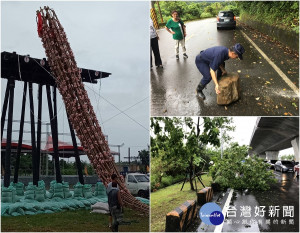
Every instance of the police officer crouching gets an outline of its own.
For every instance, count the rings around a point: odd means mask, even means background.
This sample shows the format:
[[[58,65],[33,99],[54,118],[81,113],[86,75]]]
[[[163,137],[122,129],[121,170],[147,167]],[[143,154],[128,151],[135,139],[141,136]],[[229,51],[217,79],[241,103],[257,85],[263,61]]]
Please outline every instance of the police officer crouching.
[[[197,92],[197,96],[204,100],[206,98],[203,92],[203,90],[208,83],[212,80],[215,84],[215,88],[216,94],[220,94],[218,82],[218,78],[228,73],[225,69],[225,61],[230,58],[234,59],[239,58],[240,60],[244,59],[242,55],[245,51],[244,47],[238,43],[228,49],[228,48],[224,46],[218,46],[212,47],[200,52],[196,57],[195,63],[198,69],[203,76],[196,90]]]

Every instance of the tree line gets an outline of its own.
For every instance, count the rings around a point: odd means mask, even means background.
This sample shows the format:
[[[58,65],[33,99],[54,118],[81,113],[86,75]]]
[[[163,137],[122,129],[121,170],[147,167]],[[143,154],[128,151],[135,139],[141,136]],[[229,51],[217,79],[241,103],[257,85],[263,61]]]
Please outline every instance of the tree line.
[[[20,164],[18,172],[19,176],[28,176],[32,175],[32,168],[33,170],[32,161],[32,156],[29,152],[20,156]],[[48,170],[48,175],[55,175],[55,164],[52,156],[41,156],[41,163],[40,167],[41,175],[46,175],[46,170]],[[77,175],[77,167],[76,162],[70,162],[63,159],[60,159],[59,163],[62,176],[63,175]],[[140,172],[147,172],[147,167],[149,167],[149,151],[144,149],[138,152],[138,161],[132,161],[133,164],[140,164]],[[85,175],[96,175],[93,165],[86,161],[81,161],[82,173]],[[12,154],[11,159],[11,174],[14,174],[14,169],[15,169],[14,165],[16,162],[16,154]],[[2,171],[3,174],[3,168]]]
[[[171,18],[171,12],[174,10],[178,11],[180,16],[183,21],[187,21],[200,19],[214,17],[222,10],[232,10],[236,16],[240,16],[244,20],[254,20],[268,24],[274,25],[298,32],[299,32],[299,1],[235,1],[213,2],[176,1],[161,1],[154,4],[160,26],[165,26],[166,22]],[[160,9],[162,17],[158,14]]]

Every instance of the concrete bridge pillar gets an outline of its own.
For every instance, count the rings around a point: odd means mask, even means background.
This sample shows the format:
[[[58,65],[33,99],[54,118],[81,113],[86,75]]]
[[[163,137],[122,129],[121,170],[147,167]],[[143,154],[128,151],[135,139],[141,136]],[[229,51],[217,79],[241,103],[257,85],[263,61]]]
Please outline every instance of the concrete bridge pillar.
[[[291,141],[291,143],[293,147],[294,151],[294,155],[295,159],[293,159],[297,162],[299,162],[299,137],[297,137]]]
[[[278,160],[279,151],[267,151],[265,152],[266,154],[266,160]]]
[[[262,154],[258,155],[258,157],[263,159],[266,160],[268,160],[266,158],[266,154]]]

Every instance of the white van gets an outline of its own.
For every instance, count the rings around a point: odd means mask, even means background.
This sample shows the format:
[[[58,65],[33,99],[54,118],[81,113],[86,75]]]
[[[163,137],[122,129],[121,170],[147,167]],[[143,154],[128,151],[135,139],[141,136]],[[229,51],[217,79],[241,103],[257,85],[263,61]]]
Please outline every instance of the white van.
[[[128,173],[126,176],[125,181],[127,189],[131,192],[131,194],[146,198],[149,197],[149,188],[150,184],[149,182],[149,178],[147,175],[140,173]]]

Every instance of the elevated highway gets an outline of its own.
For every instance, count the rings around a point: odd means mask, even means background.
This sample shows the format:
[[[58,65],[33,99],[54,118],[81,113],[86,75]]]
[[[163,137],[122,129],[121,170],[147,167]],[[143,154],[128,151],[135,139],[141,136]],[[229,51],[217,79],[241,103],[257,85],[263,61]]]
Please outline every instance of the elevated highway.
[[[299,161],[299,117],[259,117],[254,128],[250,142],[251,149],[249,152],[250,155],[256,154],[263,158],[267,159],[278,159],[279,151],[292,147],[294,148],[295,161]]]

